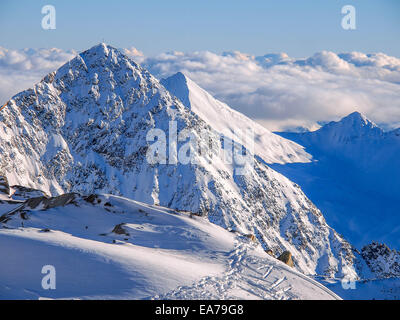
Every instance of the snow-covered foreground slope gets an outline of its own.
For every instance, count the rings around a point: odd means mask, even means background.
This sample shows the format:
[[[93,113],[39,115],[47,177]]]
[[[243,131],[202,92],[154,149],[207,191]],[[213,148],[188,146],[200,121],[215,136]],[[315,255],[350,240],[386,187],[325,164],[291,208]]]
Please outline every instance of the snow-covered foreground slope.
[[[0,299],[76,298],[85,299],[129,299],[331,299],[339,298],[326,288],[265,253],[260,246],[240,234],[229,232],[209,222],[204,218],[156,206],[147,205],[120,197],[107,195],[82,198],[75,194],[70,194],[56,199],[36,198],[24,203],[14,203],[14,210],[8,206],[8,215],[0,203],[4,219],[0,231]],[[43,276],[41,272],[43,265],[53,265],[56,271],[56,290],[44,290],[41,286]]]
[[[265,249],[271,249],[276,256],[287,250],[292,253],[295,268],[306,274],[321,274],[329,276],[357,278],[357,255],[350,244],[326,224],[322,214],[296,184],[270,168],[260,156],[253,157],[246,145],[235,145],[235,149],[244,150],[253,161],[247,166],[244,174],[239,171],[243,168],[238,161],[226,161],[225,144],[219,132],[219,121],[212,120],[208,113],[216,104],[204,104],[207,122],[185,105],[148,72],[117,50],[104,44],[100,44],[79,55],[56,71],[48,75],[34,87],[14,96],[0,112],[0,173],[8,178],[10,185],[21,185],[41,190],[50,195],[77,192],[82,194],[107,193],[122,196],[139,201],[192,212],[207,217],[212,222],[227,229],[252,234]],[[266,154],[284,162],[304,151],[295,144],[266,133]],[[148,139],[148,134],[155,131],[165,133],[166,141],[166,153],[159,162],[150,163],[148,156],[156,139]],[[172,139],[175,133],[189,132],[196,145],[190,152],[191,158],[188,162],[177,161],[174,146],[178,151],[188,145],[186,139]],[[248,121],[224,106],[222,110],[231,118],[238,117],[241,124]],[[211,97],[199,89],[202,96]],[[282,144],[293,146],[287,150]]]
[[[328,222],[355,245],[360,248],[374,240],[385,243],[394,248],[400,249],[400,215],[398,204],[400,197],[400,135],[399,130],[385,132],[375,124],[359,113],[355,112],[337,122],[332,122],[313,132],[301,133],[282,133],[281,135],[306,147],[307,152],[311,153],[315,159],[312,163],[300,164],[273,165],[273,168],[285,175],[293,181],[300,185],[309,198],[323,211]]]
[[[242,141],[241,131],[251,130],[254,134],[254,153],[259,156],[268,163],[295,163],[310,162],[311,156],[305,152],[303,147],[291,141],[274,134],[259,124],[242,114],[234,110],[224,103],[216,99],[190,79],[180,72],[168,78],[161,80],[161,83],[173,94],[181,100],[184,105],[198,115],[220,133],[236,141]]]

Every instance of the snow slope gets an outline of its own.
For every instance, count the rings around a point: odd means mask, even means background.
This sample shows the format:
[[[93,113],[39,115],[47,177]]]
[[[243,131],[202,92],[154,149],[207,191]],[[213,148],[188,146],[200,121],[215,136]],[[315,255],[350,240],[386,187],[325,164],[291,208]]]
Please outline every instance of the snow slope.
[[[400,248],[400,216],[398,206],[398,199],[400,199],[400,139],[399,130],[385,132],[375,124],[359,113],[355,112],[337,122],[330,122],[317,131],[304,133],[280,133],[281,135],[302,145],[313,155],[315,161],[308,164],[273,165],[274,169],[280,172],[301,186],[307,195],[324,213],[329,224],[342,234],[359,248],[375,240],[385,243],[394,248]]]
[[[291,141],[274,134],[259,124],[242,114],[232,109],[226,104],[216,99],[190,79],[190,78],[179,72],[174,75],[160,81],[168,90],[182,101],[185,106],[198,115],[220,133],[236,141],[242,141],[241,131],[250,130],[254,132],[254,153],[259,156],[268,163],[279,163],[310,162],[311,156],[305,152],[303,147]]]
[[[0,172],[7,177],[10,185],[21,185],[40,190],[51,196],[75,191],[82,194],[107,193],[122,196],[149,204],[159,204],[165,207],[188,211],[205,216],[212,222],[227,229],[254,235],[265,249],[270,249],[277,255],[287,250],[292,253],[295,267],[306,274],[321,274],[340,277],[346,275],[353,278],[357,277],[357,254],[349,243],[327,225],[322,214],[304,194],[300,187],[270,168],[261,157],[253,155],[246,146],[236,144],[235,148],[245,151],[254,162],[245,168],[245,175],[237,172],[243,168],[238,161],[227,162],[220,133],[211,125],[218,125],[219,121],[207,122],[187,107],[148,72],[117,50],[104,44],[100,44],[79,55],[56,71],[48,75],[34,87],[14,96],[0,113]],[[148,133],[153,129],[161,130],[167,135],[167,151],[171,150],[173,145],[171,121],[175,121],[178,133],[188,130],[199,148],[205,152],[193,152],[192,161],[175,163],[176,155],[167,152],[164,163],[150,163],[147,156],[153,142],[146,139]],[[270,155],[288,161],[289,155],[285,155],[287,141],[265,134],[272,145]],[[182,139],[176,143],[178,151],[187,146],[186,141]],[[230,109],[223,108],[229,116]],[[276,155],[283,151],[282,157]],[[246,120],[242,118],[237,124]]]
[[[318,283],[266,254],[261,247],[242,235],[226,231],[203,218],[157,206],[148,205],[127,199],[110,195],[94,196],[83,198],[76,194],[68,194],[70,202],[65,205],[44,209],[44,202],[56,203],[57,199],[44,200],[36,206],[28,202],[22,208],[6,215],[11,219],[3,223],[0,232],[0,251],[3,257],[0,264],[0,299],[36,299],[45,298],[68,299],[202,299],[338,299],[336,295]],[[45,290],[40,286],[43,276],[41,272],[43,265],[53,265],[56,270],[56,290]]]

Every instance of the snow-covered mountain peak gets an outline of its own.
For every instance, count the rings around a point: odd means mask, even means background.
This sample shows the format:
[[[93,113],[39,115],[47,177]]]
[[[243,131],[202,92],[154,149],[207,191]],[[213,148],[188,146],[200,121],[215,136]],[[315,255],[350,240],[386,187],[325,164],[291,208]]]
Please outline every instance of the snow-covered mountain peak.
[[[97,54],[102,55],[108,56],[110,51],[114,51],[114,48],[110,46],[105,43],[102,42],[85,51],[83,54],[91,52],[92,53],[96,52]]]
[[[146,71],[141,67],[119,50],[111,46],[104,43],[100,43],[81,53],[74,59],[83,60],[87,67],[92,67],[92,68],[101,66],[103,67],[105,66],[107,70],[117,65],[122,69],[138,69],[142,71]],[[68,64],[71,65],[71,63]]]
[[[189,96],[189,86],[193,87],[194,85],[198,86],[181,72],[177,72],[177,73],[165,79],[161,79],[161,84],[163,85],[172,93],[187,107],[191,110],[191,102]]]
[[[368,126],[366,127],[373,128],[378,126],[370,120],[363,114],[357,111],[356,111],[341,119],[339,122],[350,125],[354,127],[363,127]]]
[[[284,137],[290,139],[308,148],[310,144],[318,145],[320,149],[328,150],[332,151],[337,149],[352,145],[361,141],[373,140],[380,139],[385,136],[385,132],[373,122],[364,115],[358,112],[354,112],[337,121],[332,121],[324,125],[317,130],[311,132],[299,133],[278,133]],[[307,151],[311,152],[313,151],[307,148]]]
[[[337,137],[343,139],[347,139],[360,137],[364,136],[379,135],[383,133],[382,129],[379,128],[375,123],[370,120],[364,115],[356,111],[344,117],[339,121],[335,122],[331,122],[327,124],[317,131],[324,132],[332,132]]]
[[[216,99],[209,93],[181,72],[179,72],[170,77],[162,80],[159,82],[182,102],[186,107],[199,116],[221,134],[236,141],[242,141],[245,133],[250,131],[254,136],[254,153],[259,156],[267,163],[281,163],[304,162],[309,162],[311,158],[309,154],[305,152],[303,147],[271,132],[251,119],[233,109],[226,104]]]

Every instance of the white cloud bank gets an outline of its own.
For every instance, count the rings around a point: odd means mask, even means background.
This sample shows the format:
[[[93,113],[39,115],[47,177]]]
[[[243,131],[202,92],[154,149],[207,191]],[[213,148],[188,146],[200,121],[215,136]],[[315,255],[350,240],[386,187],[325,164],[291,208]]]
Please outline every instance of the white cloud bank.
[[[270,54],[260,57],[256,57],[238,52],[226,53],[219,55],[209,52],[197,52],[185,54],[178,52],[171,52],[144,60],[145,66],[157,76],[162,77],[181,71],[217,97],[236,109],[259,121],[272,130],[280,130],[296,126],[315,127],[316,121],[327,121],[337,119],[356,110],[364,113],[374,121],[387,124],[392,127],[400,126],[400,59],[380,53],[368,55],[356,52],[339,55],[331,52],[320,52],[307,59],[293,59],[284,54]]]
[[[63,64],[78,54],[74,50],[66,51],[54,48],[52,49],[31,49],[13,50],[0,47],[0,103],[1,105],[8,101],[15,94],[30,87],[41,80],[46,74],[57,69]]]
[[[132,47],[122,50],[128,55],[148,69],[157,77],[166,77],[180,71],[186,74],[201,86],[226,103],[263,124],[271,130],[283,130],[295,127],[315,128],[317,121],[328,121],[337,119],[356,110],[365,114],[375,122],[385,124],[389,128],[400,127],[400,59],[380,53],[368,55],[356,52],[341,54],[326,51],[318,53],[307,59],[294,59],[283,53],[256,57],[242,52],[232,52],[217,54],[207,51],[187,53],[177,52],[164,53],[153,57],[146,57],[136,48]],[[41,79],[46,73],[55,69],[74,55],[73,51],[66,52],[58,49],[20,50],[16,51],[0,48],[0,101],[5,101],[17,92],[30,86]]]

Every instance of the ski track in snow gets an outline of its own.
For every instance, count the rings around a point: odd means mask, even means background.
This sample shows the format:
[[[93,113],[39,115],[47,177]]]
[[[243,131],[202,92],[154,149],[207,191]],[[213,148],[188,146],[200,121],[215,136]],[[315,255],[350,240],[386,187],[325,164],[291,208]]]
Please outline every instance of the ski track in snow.
[[[159,300],[170,299],[174,300],[189,299],[203,299],[207,300],[218,299],[226,300],[235,298],[240,299],[246,296],[250,299],[265,299],[269,300],[298,299],[297,295],[291,292],[293,286],[288,284],[286,276],[280,277],[277,279],[271,275],[275,270],[274,266],[258,266],[261,259],[255,256],[247,254],[250,248],[250,244],[237,241],[235,247],[229,254],[229,258],[230,262],[227,270],[223,275],[215,277],[205,277],[190,286],[181,286],[163,295],[159,295],[149,298]],[[317,282],[305,276],[299,276],[311,284],[316,286],[321,289],[334,299],[341,299],[338,296]],[[298,277],[299,273],[293,272]]]

